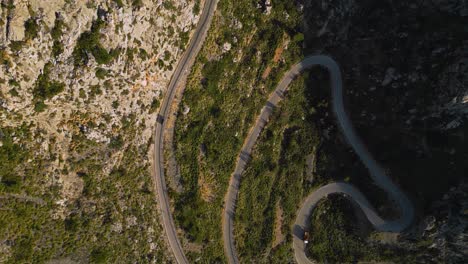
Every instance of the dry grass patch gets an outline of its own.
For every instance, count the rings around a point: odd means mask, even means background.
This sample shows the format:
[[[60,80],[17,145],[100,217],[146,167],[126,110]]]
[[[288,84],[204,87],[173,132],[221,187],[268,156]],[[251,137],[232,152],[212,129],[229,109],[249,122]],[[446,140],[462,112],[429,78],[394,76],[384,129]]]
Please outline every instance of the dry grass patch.
[[[273,241],[272,248],[274,248],[281,244],[285,239],[285,233],[284,235],[282,231],[283,215],[283,210],[279,202],[279,200],[276,204],[275,213],[274,236],[274,240]]]

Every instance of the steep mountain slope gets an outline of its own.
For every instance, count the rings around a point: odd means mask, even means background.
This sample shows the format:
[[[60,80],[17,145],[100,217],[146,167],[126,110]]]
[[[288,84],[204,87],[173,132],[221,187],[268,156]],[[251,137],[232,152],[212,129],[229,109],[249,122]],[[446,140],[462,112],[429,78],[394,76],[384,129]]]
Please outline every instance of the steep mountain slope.
[[[79,262],[96,261],[116,261],[162,262],[168,259],[163,241],[149,171],[150,158],[148,153],[160,98],[172,74],[173,66],[180,56],[198,19],[200,1],[104,0],[97,1],[51,0],[44,1],[2,0],[0,12],[0,251],[0,262],[39,262],[56,258],[68,258]]]

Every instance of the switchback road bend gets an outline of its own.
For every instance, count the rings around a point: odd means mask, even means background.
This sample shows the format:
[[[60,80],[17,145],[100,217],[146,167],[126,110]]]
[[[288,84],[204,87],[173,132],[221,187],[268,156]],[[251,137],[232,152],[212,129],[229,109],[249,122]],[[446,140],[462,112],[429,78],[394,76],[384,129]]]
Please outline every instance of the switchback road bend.
[[[354,128],[344,109],[341,72],[339,66],[332,58],[322,55],[305,57],[301,62],[295,65],[285,74],[275,90],[270,96],[266,105],[262,110],[253,127],[250,131],[239,155],[235,169],[231,177],[227,193],[225,197],[225,204],[223,214],[223,237],[225,253],[230,264],[239,263],[235,246],[233,232],[233,225],[236,201],[238,195],[241,175],[244,171],[252,151],[253,147],[270,116],[274,107],[276,107],[283,97],[284,93],[294,78],[309,68],[316,66],[324,67],[329,71],[331,82],[333,109],[339,125],[346,139],[369,171],[372,178],[377,185],[388,193],[389,197],[397,204],[400,210],[400,218],[394,221],[385,220],[380,217],[370,203],[360,191],[348,183],[339,182],[326,185],[316,190],[308,196],[299,211],[293,229],[293,245],[296,259],[298,263],[313,263],[306,257],[304,244],[302,240],[303,232],[308,226],[308,219],[313,209],[319,200],[333,193],[341,193],[353,200],[359,205],[372,225],[379,231],[400,232],[411,223],[414,215],[413,206],[407,197],[390,179],[385,173],[383,169],[372,156],[356,133]]]

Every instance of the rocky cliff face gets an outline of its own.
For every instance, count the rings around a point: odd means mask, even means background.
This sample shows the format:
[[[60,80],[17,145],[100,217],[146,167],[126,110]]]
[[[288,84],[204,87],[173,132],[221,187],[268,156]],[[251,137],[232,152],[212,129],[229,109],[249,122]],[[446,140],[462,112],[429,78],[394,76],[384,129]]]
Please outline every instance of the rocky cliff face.
[[[68,1],[58,0],[36,1],[12,1],[4,0],[1,11],[2,26],[1,51],[3,63],[0,70],[1,94],[1,116],[2,126],[17,126],[22,123],[30,124],[37,129],[44,129],[45,133],[35,139],[42,141],[42,147],[37,149],[37,153],[45,153],[52,143],[55,147],[58,156],[68,156],[74,130],[80,130],[89,140],[108,143],[122,126],[121,121],[122,116],[135,115],[135,124],[144,127],[138,138],[129,139],[139,144],[148,142],[154,123],[153,112],[168,82],[175,64],[188,37],[190,31],[198,18],[192,14],[193,3],[181,2],[166,8],[162,1],[143,1],[136,6],[130,4],[121,6],[119,1]],[[100,21],[101,25],[96,33],[98,46],[88,39],[83,41],[83,36],[92,31],[96,21]],[[56,83],[63,88],[58,92],[50,91],[50,95],[39,95],[39,90],[46,90],[51,83]],[[74,123],[81,113],[87,116],[88,121],[95,123],[92,128],[83,123]],[[107,59],[96,58],[93,49],[99,49]],[[53,136],[58,139],[54,144],[49,141]],[[54,36],[58,24],[62,30]],[[54,52],[57,46],[61,47],[60,52]],[[35,34],[28,33],[33,26]],[[34,25],[28,27],[28,21]],[[41,75],[45,81],[40,81]]]
[[[50,216],[55,219],[67,219],[76,208],[73,203],[94,200],[85,194],[90,170],[89,166],[76,165],[79,161],[90,160],[98,161],[103,166],[93,171],[94,180],[105,178],[122,167],[130,149],[139,149],[139,155],[133,155],[133,165],[148,169],[149,159],[147,154],[155,122],[155,113],[176,64],[198,20],[200,1],[126,0],[103,0],[93,1],[71,0],[2,0],[0,11],[0,147],[18,146],[26,152],[27,159],[13,168],[13,173],[0,175],[1,192],[24,193],[34,196],[46,196],[50,198]],[[14,251],[11,242],[0,254],[7,256]],[[27,175],[28,168],[39,168],[36,175]],[[7,178],[13,178],[13,184],[6,186]],[[106,198],[99,198],[102,203]]]
[[[465,1],[456,0],[446,1],[422,1],[415,3],[400,1],[339,1],[329,0],[320,2],[308,1],[305,7],[305,36],[309,52],[331,53],[340,64],[346,79],[345,83],[347,107],[359,133],[363,136],[371,151],[397,176],[401,184],[408,188],[423,180],[422,175],[434,174],[439,185],[432,188],[446,187],[438,195],[448,190],[448,182],[455,178],[450,175],[447,180],[435,175],[441,175],[445,172],[460,178],[465,167],[463,160],[468,155],[464,147],[467,143],[464,136],[468,115],[468,34],[466,23],[468,16],[468,7]],[[432,196],[423,190],[419,195]],[[420,167],[432,167],[424,170],[413,169]],[[453,162],[458,166],[447,166]]]
[[[377,3],[366,1],[331,1],[311,2],[306,3],[306,17],[305,28],[310,50],[317,48],[338,53],[344,63],[352,67],[348,73],[354,79],[367,78],[370,82],[366,86],[369,94],[375,94],[382,90],[392,96],[395,91],[402,99],[399,104],[403,104],[407,101],[422,103],[424,97],[414,98],[412,90],[417,90],[420,84],[425,84],[427,97],[433,101],[425,101],[423,106],[413,105],[413,108],[424,108],[426,117],[452,113],[457,120],[468,113],[467,64],[467,31],[464,24],[468,16],[468,4],[463,0],[440,1],[421,1],[417,3],[384,1]],[[353,84],[346,87],[355,93],[366,88],[358,88]],[[415,110],[407,117],[409,122],[416,117]],[[410,107],[407,105],[401,106],[397,105],[395,110]],[[345,55],[345,51],[353,53]]]
[[[468,226],[468,185],[465,183],[457,187],[451,188],[449,192],[444,195],[442,199],[434,203],[431,209],[431,215],[424,219],[425,227],[422,235],[424,240],[424,238],[434,242],[428,248],[441,250],[436,261],[448,263],[462,263],[468,254],[468,247],[466,243],[468,236],[466,231]]]
[[[465,182],[458,186],[450,188],[448,192],[444,194],[442,198],[434,202],[428,211],[428,215],[422,219],[419,224],[410,232],[404,236],[400,246],[413,250],[419,263],[463,263],[468,253],[468,248],[466,244],[467,236],[466,230],[468,225],[468,186]]]
[[[428,215],[435,215],[435,207],[444,196],[466,187],[461,183],[466,177],[468,153],[466,135],[468,131],[468,29],[466,25],[468,14],[468,2],[461,0],[435,1],[385,1],[326,0],[322,1],[305,1],[305,34],[307,52],[330,53],[339,62],[343,72],[345,91],[345,104],[358,131],[370,150],[389,172],[391,176],[410,196],[418,212],[413,228],[417,226]],[[454,195],[460,199],[443,200],[443,211],[425,236],[418,236],[411,247],[406,244],[401,249],[412,249],[415,256],[426,256],[418,262],[425,263],[436,262],[459,263],[468,252],[461,242],[466,236],[465,212],[449,213],[457,205],[465,203],[466,197]],[[323,118],[319,124],[322,130],[332,131],[329,140],[322,151],[343,163],[327,170],[339,175],[355,172],[354,182],[375,204],[384,199],[374,192],[377,188],[368,182],[365,169],[358,160],[339,153],[350,149],[341,138],[333,117],[327,117],[328,108],[319,109]],[[318,102],[328,100],[328,86],[322,89],[314,89],[314,95]],[[314,71],[313,76],[322,82],[310,81],[314,88],[327,81],[328,77]],[[435,258],[440,252],[441,258]]]
[[[27,120],[33,120],[40,116],[46,116],[53,112],[57,114],[57,118],[49,119],[49,122],[64,121],[61,111],[69,112],[84,110],[88,112],[112,114],[113,120],[108,125],[113,125],[118,112],[122,115],[140,111],[142,107],[151,103],[163,90],[172,72],[172,66],[178,57],[191,28],[198,19],[192,15],[193,4],[181,3],[177,6],[164,7],[162,1],[143,1],[140,6],[127,5],[119,8],[119,1],[5,1],[2,10],[2,57],[3,63],[0,73],[2,84],[2,108],[7,111],[1,114],[4,121],[13,115],[20,114]],[[50,79],[64,84],[64,91],[47,98],[44,103],[48,106],[48,110],[40,114],[33,110],[35,97],[32,92],[38,84],[38,79],[47,63],[51,64],[48,68]],[[79,43],[80,38],[88,31],[97,20],[102,21],[102,25],[97,32],[99,45],[110,58],[98,62],[94,56],[89,56],[97,47],[85,40]],[[101,85],[102,92],[90,101],[89,94],[89,86]],[[58,36],[53,36],[57,24],[62,25]],[[54,41],[62,52],[54,52]],[[86,56],[86,63],[80,63],[80,56]],[[120,106],[112,107],[114,101],[118,102]],[[28,27],[28,20],[33,26]],[[135,97],[140,100],[137,105]],[[170,23],[176,20],[180,23]]]

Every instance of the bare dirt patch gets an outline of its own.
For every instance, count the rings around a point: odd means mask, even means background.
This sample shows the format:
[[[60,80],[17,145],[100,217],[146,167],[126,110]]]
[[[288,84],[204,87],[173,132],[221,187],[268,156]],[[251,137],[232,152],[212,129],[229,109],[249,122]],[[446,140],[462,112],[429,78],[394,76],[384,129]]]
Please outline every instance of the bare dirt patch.
[[[214,186],[213,181],[214,183],[213,175],[209,174],[200,174],[200,176],[198,179],[198,183],[200,190],[200,195],[203,200],[207,202],[211,202],[213,199],[215,195],[213,189],[214,191]]]
[[[61,199],[56,202],[60,206],[57,211],[55,216],[63,219],[67,216],[66,209],[66,204],[70,204],[81,196],[84,186],[84,181],[75,173],[70,173],[61,176],[59,180],[62,184],[61,195]]]
[[[284,50],[284,45],[282,42],[280,47],[276,48],[275,53],[273,60],[274,63],[276,64],[279,60],[280,59],[282,54]]]
[[[313,182],[314,178],[315,171],[316,167],[317,157],[317,150],[316,152],[317,147],[314,146],[313,150],[312,151],[306,158],[307,169],[306,170],[307,181],[311,183]]]
[[[270,67],[272,66],[268,66],[265,70],[262,75],[262,79],[264,79],[264,80],[268,77],[270,73],[272,68]]]
[[[283,220],[283,210],[278,201],[276,205],[275,215],[274,240],[272,246],[274,248],[278,246],[280,244],[285,240],[285,234],[283,234],[281,229]]]
[[[76,173],[70,173],[72,174],[63,175],[65,176],[61,178],[63,181],[63,187],[62,191],[63,193],[63,197],[66,197],[73,200],[79,198],[83,190],[84,186],[84,184],[83,180],[79,177],[78,177]]]
[[[268,65],[262,75],[262,79],[264,79],[265,80],[269,75],[273,67],[277,64],[280,59],[283,52],[288,43],[288,41],[287,40],[283,40],[278,46],[275,50],[275,53],[273,59],[273,66]],[[283,39],[285,39],[284,36]]]
[[[398,243],[399,233],[382,232],[378,232],[378,233],[373,234],[370,238],[371,241],[375,241],[380,243],[392,245],[390,244],[396,244]]]
[[[185,247],[187,251],[192,252],[200,253],[202,250],[202,245],[195,243],[187,242],[186,247]]]
[[[32,202],[42,206],[46,205],[46,202],[42,199],[38,197],[36,197],[20,194],[18,194],[8,193],[4,195],[0,195],[0,200],[5,200],[11,198],[12,198],[27,202]],[[1,204],[0,202],[0,206],[1,208]]]

